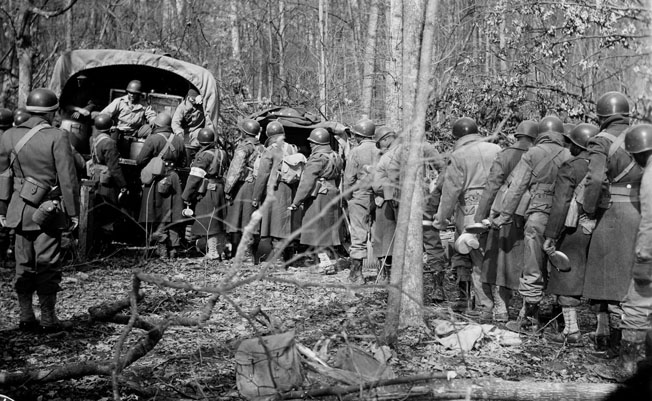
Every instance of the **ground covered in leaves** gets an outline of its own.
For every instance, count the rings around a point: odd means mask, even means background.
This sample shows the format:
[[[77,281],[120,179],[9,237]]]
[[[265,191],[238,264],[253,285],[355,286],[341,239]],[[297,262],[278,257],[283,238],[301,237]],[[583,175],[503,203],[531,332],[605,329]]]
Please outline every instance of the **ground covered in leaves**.
[[[254,327],[241,315],[261,307],[279,330],[295,329],[297,341],[311,349],[329,339],[328,347],[319,349],[321,355],[330,363],[334,363],[336,352],[348,343],[378,355],[378,336],[382,334],[388,291],[383,288],[371,288],[358,291],[257,281],[232,291],[230,300],[220,298],[209,321],[202,328],[172,327],[153,351],[125,370],[121,388],[124,399],[198,399],[221,400],[242,399],[236,388],[234,354],[239,341],[270,329],[260,323]],[[112,359],[114,346],[123,326],[89,321],[88,308],[104,302],[124,297],[131,286],[131,270],[140,260],[138,255],[121,254],[101,261],[66,268],[58,308],[59,317],[76,322],[73,331],[60,335],[23,334],[17,330],[17,300],[11,285],[13,269],[0,268],[0,354],[0,372],[12,372],[90,360]],[[587,334],[583,336],[581,345],[571,347],[547,341],[546,335],[523,337],[520,345],[505,345],[487,336],[476,343],[473,349],[467,352],[447,349],[424,330],[403,333],[397,346],[392,349],[388,363],[398,376],[452,370],[465,378],[496,377],[511,380],[601,382],[589,369],[601,360],[595,356]],[[18,400],[112,400],[111,379],[103,377],[86,377],[70,381],[37,385],[26,383],[22,387],[0,388],[0,393]],[[138,308],[143,317],[162,317],[170,313],[196,317],[209,295],[158,287],[142,283],[146,296]],[[152,260],[141,266],[145,272],[163,274],[172,279],[188,281],[198,285],[216,285],[232,262],[208,262],[190,258],[171,261]],[[315,269],[291,267],[287,270],[275,270],[271,275],[301,282],[347,284],[348,270],[325,276]],[[452,314],[449,302],[434,305],[426,301],[427,323],[438,320],[463,321],[464,317]],[[595,322],[586,306],[580,312],[580,326],[584,334],[594,329]],[[330,385],[333,381],[311,372],[305,384],[314,387]],[[258,268],[248,263],[241,272],[242,276],[253,274]],[[126,345],[133,343],[143,331],[134,330]],[[452,299],[455,291],[450,277],[447,294]],[[516,316],[520,300],[514,299],[511,314]],[[364,272],[370,282],[375,278],[375,271],[369,269]],[[543,313],[551,314],[548,303]],[[241,308],[240,314],[232,304]]]

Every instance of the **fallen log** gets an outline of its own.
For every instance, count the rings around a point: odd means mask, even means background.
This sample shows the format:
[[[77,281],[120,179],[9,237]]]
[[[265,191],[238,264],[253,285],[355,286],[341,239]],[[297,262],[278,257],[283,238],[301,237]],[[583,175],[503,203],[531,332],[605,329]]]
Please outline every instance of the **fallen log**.
[[[123,298],[116,301],[110,302],[106,302],[96,306],[91,307],[88,309],[90,317],[95,320],[100,321],[109,321],[111,317],[117,314],[124,309],[130,306],[130,302],[129,295]],[[145,291],[139,291],[138,296],[138,301],[142,300],[145,295]]]

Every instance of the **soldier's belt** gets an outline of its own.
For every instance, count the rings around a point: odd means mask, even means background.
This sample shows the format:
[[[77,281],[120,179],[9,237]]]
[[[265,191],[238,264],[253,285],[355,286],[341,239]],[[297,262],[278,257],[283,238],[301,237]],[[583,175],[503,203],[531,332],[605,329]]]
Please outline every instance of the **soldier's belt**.
[[[613,203],[620,203],[639,202],[640,188],[640,184],[612,184],[610,187],[610,201]]]

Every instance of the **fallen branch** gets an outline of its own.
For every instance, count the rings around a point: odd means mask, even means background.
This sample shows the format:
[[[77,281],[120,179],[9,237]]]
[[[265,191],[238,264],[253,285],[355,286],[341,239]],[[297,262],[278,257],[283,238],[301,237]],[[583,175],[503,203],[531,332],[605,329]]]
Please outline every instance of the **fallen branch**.
[[[12,386],[39,383],[53,382],[53,381],[73,379],[92,375],[107,376],[111,375],[112,369],[110,361],[103,361],[95,362],[89,361],[65,365],[63,366],[22,372],[8,373],[0,373],[0,385],[5,386]]]
[[[88,310],[90,317],[95,320],[102,321],[109,321],[111,317],[117,314],[124,309],[130,306],[130,297],[128,296],[124,298],[117,301],[103,303],[99,305],[91,307]],[[138,296],[138,301],[141,301],[145,295],[145,291],[139,291]]]

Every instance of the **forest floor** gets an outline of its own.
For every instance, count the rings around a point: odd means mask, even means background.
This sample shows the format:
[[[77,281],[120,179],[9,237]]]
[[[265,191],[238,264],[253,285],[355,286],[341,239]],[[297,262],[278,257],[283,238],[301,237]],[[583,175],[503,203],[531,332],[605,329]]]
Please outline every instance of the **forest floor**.
[[[124,298],[131,285],[132,269],[139,261],[138,256],[122,255],[87,264],[66,267],[58,307],[59,317],[75,322],[74,330],[61,335],[25,334],[17,330],[17,300],[12,288],[13,269],[0,268],[0,372],[12,372],[84,361],[112,359],[114,346],[124,326],[89,321],[88,308],[109,300]],[[431,334],[421,331],[403,332],[387,363],[398,377],[427,372],[457,371],[458,377],[561,382],[604,382],[592,373],[590,368],[601,361],[594,353],[587,333],[594,329],[596,320],[584,304],[580,312],[580,328],[584,334],[579,346],[556,344],[547,339],[550,328],[541,336],[521,336],[519,344],[508,345],[489,335],[484,335],[468,353],[446,348]],[[254,328],[228,302],[220,298],[209,321],[202,327],[171,327],[154,350],[124,371],[123,399],[187,399],[230,400],[243,399],[236,388],[235,351],[240,341],[254,335]],[[322,349],[322,355],[332,367],[339,349],[351,344],[378,355],[377,336],[382,335],[387,301],[387,289],[375,287],[355,291],[329,287],[303,287],[266,281],[257,281],[235,289],[231,294],[231,299],[247,313],[259,306],[270,317],[277,328],[295,330],[297,341],[311,349],[320,340],[331,339],[328,350]],[[27,383],[20,387],[0,388],[0,393],[18,400],[112,400],[111,378],[95,376],[39,385]],[[170,312],[196,317],[209,295],[165,288],[143,283],[145,297],[138,309],[142,317],[161,317]],[[150,260],[142,270],[201,285],[214,285],[220,281],[231,262],[205,262],[200,258],[183,258],[172,261]],[[270,273],[291,280],[319,283],[347,284],[348,269],[331,275],[320,274],[314,268],[291,268]],[[469,320],[450,311],[451,302],[434,305],[426,301],[426,321],[434,326],[435,319]],[[333,384],[332,380],[310,373],[304,383],[312,388]],[[255,273],[259,268],[250,263],[242,269],[241,275]],[[454,298],[454,278],[448,277],[447,296]],[[513,299],[509,315],[517,316],[520,299]],[[126,343],[132,343],[143,331],[134,330]],[[364,273],[369,281],[375,280],[375,272],[368,268]],[[551,304],[545,303],[542,314],[550,316]],[[266,332],[266,328],[260,324],[255,330]]]

